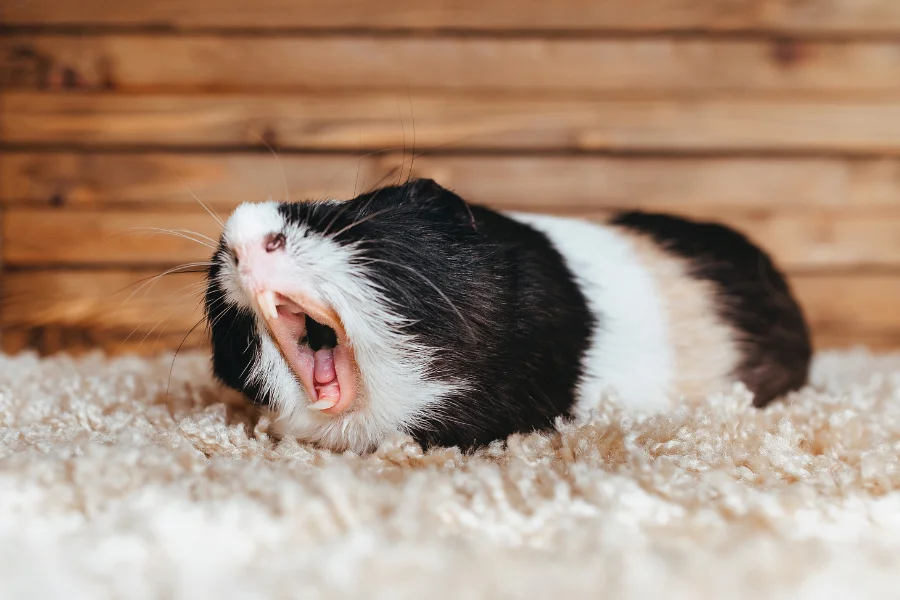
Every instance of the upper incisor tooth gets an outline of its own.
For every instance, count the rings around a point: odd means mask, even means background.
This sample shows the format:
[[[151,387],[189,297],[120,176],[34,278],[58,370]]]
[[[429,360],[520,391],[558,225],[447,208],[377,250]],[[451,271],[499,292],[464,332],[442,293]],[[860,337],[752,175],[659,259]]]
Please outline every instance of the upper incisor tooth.
[[[277,309],[275,305],[274,291],[269,290],[258,292],[257,297],[257,301],[264,316],[275,320],[278,316]]]

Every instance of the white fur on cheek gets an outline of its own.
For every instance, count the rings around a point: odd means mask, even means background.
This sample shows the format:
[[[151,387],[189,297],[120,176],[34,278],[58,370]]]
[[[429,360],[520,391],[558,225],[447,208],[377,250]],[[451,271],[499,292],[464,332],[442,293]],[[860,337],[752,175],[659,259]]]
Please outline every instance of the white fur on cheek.
[[[596,405],[604,391],[614,391],[626,406],[645,411],[661,410],[669,406],[674,358],[663,301],[651,274],[642,264],[630,244],[614,229],[579,220],[533,214],[515,213],[510,216],[545,233],[562,255],[578,282],[598,323],[592,337],[591,345],[583,361],[585,372],[580,385],[577,411],[583,414]]]
[[[307,409],[310,401],[260,319],[256,319],[256,329],[261,341],[259,354],[248,375],[250,380],[259,384],[279,417],[277,422],[282,433],[338,450],[366,451],[374,447],[388,434],[405,431],[445,396],[463,389],[462,382],[428,381],[428,371],[432,358],[432,350],[421,346],[401,329],[405,322],[393,312],[365,267],[356,263],[354,250],[315,233],[308,232],[304,226],[285,223],[276,203],[246,204],[238,208],[226,224],[225,243],[247,244],[260,243],[270,232],[281,231],[286,237],[285,252],[270,257],[278,266],[266,281],[267,289],[284,293],[300,290],[305,294],[333,307],[340,317],[353,348],[360,375],[358,396],[349,410],[338,415],[327,415]],[[227,301],[249,309],[250,302],[234,263],[225,261],[218,279],[225,292]]]

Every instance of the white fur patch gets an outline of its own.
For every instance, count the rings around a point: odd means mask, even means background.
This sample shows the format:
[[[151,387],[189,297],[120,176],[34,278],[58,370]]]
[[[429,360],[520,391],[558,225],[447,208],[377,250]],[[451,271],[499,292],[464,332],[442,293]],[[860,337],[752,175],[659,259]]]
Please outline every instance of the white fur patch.
[[[229,247],[241,246],[262,240],[268,234],[279,231],[284,227],[284,219],[278,211],[278,203],[271,200],[263,203],[244,203],[236,208],[226,223],[224,234],[224,240]]]
[[[510,217],[532,226],[548,236],[576,278],[593,312],[599,321],[584,361],[585,372],[580,384],[576,412],[583,415],[596,406],[604,392],[614,392],[626,406],[645,411],[655,411],[669,407],[674,359],[662,297],[651,274],[641,263],[631,244],[613,228],[575,219],[533,214],[511,213]]]
[[[405,321],[390,310],[379,288],[363,264],[354,264],[354,248],[342,246],[301,226],[288,224],[279,212],[277,202],[240,205],[226,223],[225,240],[228,245],[261,244],[267,235],[280,231],[286,238],[285,251],[271,258],[280,262],[264,276],[266,289],[281,291],[302,289],[304,294],[335,308],[353,345],[360,376],[359,393],[352,407],[340,415],[328,415],[306,409],[310,400],[280,352],[261,319],[257,316],[257,332],[262,341],[260,353],[249,374],[251,380],[259,383],[270,396],[272,408],[279,414],[278,426],[283,433],[337,450],[365,451],[377,445],[386,435],[406,430],[431,407],[437,406],[442,398],[463,388],[463,384],[428,381],[426,375],[433,354],[402,331]],[[219,282],[225,291],[227,301],[248,310],[253,310],[245,285],[247,274],[241,275],[233,260],[226,259],[220,272]]]

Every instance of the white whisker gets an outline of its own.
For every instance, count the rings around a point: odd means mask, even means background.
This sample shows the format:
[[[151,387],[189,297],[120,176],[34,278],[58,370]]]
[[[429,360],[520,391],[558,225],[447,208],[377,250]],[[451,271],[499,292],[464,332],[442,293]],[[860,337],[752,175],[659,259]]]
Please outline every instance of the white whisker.
[[[176,175],[184,186],[187,191],[206,211],[224,230],[225,224],[220,217],[211,207],[207,205],[189,188],[187,184],[181,176],[176,174]]]
[[[141,231],[167,234],[189,240],[209,248],[213,250],[217,249],[216,241],[202,234],[188,230],[178,229],[170,229],[154,227],[132,227],[121,230],[119,232],[132,231]],[[202,239],[198,239],[191,236],[196,236]]]
[[[204,266],[211,266],[215,263],[209,262],[195,262],[191,263],[186,263],[170,269],[150,278],[144,282],[126,298],[123,302],[127,302],[138,293],[147,286],[151,286],[147,291],[149,292],[153,285],[163,277],[167,275],[179,272],[183,269]]]
[[[197,294],[199,290],[195,290],[185,294],[162,307],[157,311],[165,311],[169,309],[166,313],[147,333],[138,345],[139,348],[151,333],[168,318],[168,324],[178,316],[178,312],[173,309],[174,306],[188,298],[192,295]],[[132,329],[132,331],[122,340],[116,351],[116,355],[120,352],[122,348],[141,327],[145,325],[142,323]],[[193,284],[184,287],[193,286],[197,284]],[[162,331],[161,329],[160,336]]]
[[[375,212],[352,223],[333,234],[333,237],[336,237],[355,227],[387,212],[393,210],[393,207],[389,207]]]
[[[286,176],[286,172],[280,159],[280,158],[270,144],[266,141],[264,137],[257,134],[257,135],[273,156],[280,170],[283,183],[285,197],[283,202],[287,203],[290,202],[289,197],[289,190]]]
[[[467,330],[472,339],[477,341],[477,337],[468,322],[456,306],[442,290],[428,278],[415,269],[411,267],[387,260],[371,258],[364,261],[360,264],[381,263],[388,264],[408,271],[414,274],[420,278],[434,289],[457,315],[461,323]]]

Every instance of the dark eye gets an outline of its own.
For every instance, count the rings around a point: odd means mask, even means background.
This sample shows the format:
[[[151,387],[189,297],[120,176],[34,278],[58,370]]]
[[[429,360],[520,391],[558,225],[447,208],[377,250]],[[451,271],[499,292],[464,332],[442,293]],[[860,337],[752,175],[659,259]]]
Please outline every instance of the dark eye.
[[[265,248],[266,252],[270,253],[284,248],[286,243],[286,237],[281,233],[276,233],[268,236],[265,243]]]

